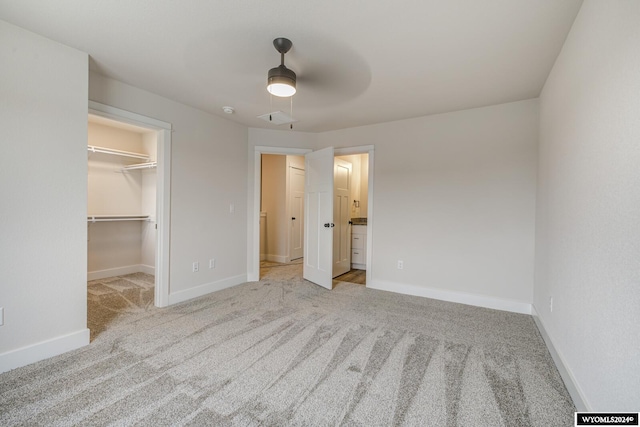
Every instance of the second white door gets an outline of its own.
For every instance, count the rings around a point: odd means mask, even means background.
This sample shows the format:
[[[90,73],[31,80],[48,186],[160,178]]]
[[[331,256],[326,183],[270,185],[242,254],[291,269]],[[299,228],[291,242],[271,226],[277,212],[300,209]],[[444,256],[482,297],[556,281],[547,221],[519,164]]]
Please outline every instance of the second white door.
[[[351,236],[350,219],[352,168],[352,163],[339,159],[334,159],[334,189],[333,218],[335,225],[333,229],[333,268],[332,277],[336,277],[350,271],[351,265]]]
[[[304,196],[305,174],[304,169],[297,168],[293,166],[289,166],[289,193],[290,219],[290,260],[302,258],[304,250],[303,244],[304,236]]]

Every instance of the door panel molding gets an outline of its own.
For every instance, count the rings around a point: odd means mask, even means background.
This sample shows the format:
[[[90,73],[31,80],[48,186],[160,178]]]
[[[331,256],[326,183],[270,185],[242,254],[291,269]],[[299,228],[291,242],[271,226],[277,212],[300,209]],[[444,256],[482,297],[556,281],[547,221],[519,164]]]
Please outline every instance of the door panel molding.
[[[332,256],[333,264],[332,277],[336,277],[350,271],[351,265],[351,254],[350,217],[352,176],[353,166],[350,162],[340,159],[334,158],[334,196],[333,217],[335,224],[333,231],[333,252]]]
[[[305,229],[304,238],[305,246],[303,268],[303,278],[328,289],[332,289],[333,254],[333,214],[334,172],[334,151],[332,146],[324,149],[305,154]]]

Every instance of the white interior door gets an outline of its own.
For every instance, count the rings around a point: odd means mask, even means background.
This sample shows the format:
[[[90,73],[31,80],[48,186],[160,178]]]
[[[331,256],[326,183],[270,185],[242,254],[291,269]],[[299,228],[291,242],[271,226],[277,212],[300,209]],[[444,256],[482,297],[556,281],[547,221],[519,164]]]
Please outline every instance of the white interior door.
[[[333,229],[333,266],[332,277],[336,277],[350,271],[351,263],[351,250],[350,209],[352,177],[352,163],[339,159],[335,159],[334,164],[334,190],[333,219],[335,226]]]
[[[303,243],[304,239],[304,200],[305,170],[291,166],[289,166],[289,184],[290,212],[291,216],[290,223],[290,260],[298,259],[303,257],[304,251]]]
[[[332,290],[332,266],[333,234],[332,230],[333,220],[333,192],[334,170],[334,151],[332,146],[318,151],[310,153],[305,156],[305,179],[304,234],[304,252],[303,275],[305,279],[324,287]]]

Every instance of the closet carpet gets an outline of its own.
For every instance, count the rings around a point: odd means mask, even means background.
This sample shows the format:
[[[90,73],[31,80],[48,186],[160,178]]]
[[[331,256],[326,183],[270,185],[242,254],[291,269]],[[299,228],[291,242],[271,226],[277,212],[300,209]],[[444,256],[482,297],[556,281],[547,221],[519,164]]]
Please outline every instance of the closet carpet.
[[[87,325],[91,333],[91,341],[108,327],[117,317],[132,313],[142,312],[154,307],[154,288],[155,276],[143,273],[135,273],[126,275],[89,281],[87,285],[87,308],[88,314]]]
[[[89,346],[0,375],[0,426],[27,425],[262,426],[573,426],[574,406],[530,316],[372,290],[363,286],[339,282],[331,292],[301,279],[301,264],[273,268],[258,282],[248,283],[164,309],[136,302],[114,316]]]

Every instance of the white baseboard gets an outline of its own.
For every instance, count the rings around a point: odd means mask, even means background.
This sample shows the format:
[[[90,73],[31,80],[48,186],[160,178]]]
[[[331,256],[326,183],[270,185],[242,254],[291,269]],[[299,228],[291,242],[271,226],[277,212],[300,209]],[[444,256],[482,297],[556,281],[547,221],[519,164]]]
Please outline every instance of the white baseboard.
[[[524,314],[531,314],[531,304],[529,303],[474,294],[418,286],[377,280],[373,280],[371,284],[367,283],[366,287],[368,288],[387,291],[409,295],[424,297],[446,301],[512,312]]]
[[[135,264],[137,265],[132,265],[102,270],[92,271],[87,273],[87,280],[89,281],[102,279],[117,276],[142,272],[149,274],[155,274],[155,267],[141,264]]]
[[[289,257],[287,256],[279,255],[267,254],[265,255],[266,261],[272,262],[287,263],[289,262]]]
[[[142,264],[140,264],[139,267],[141,269],[138,271],[146,274],[154,275],[155,277],[155,267],[153,266]]]
[[[27,346],[13,350],[0,354],[0,373],[4,372],[33,363],[88,345],[90,341],[90,333],[89,329],[82,329],[82,330]]]
[[[205,284],[189,289],[169,294],[169,305],[175,304],[205,295],[217,291],[241,284],[247,282],[247,275],[243,274],[218,281]]]
[[[562,354],[558,351],[546,329],[543,322],[538,313],[534,305],[532,305],[532,316],[541,335],[542,336],[559,372],[572,399],[576,408],[580,412],[592,412],[593,410],[586,399],[574,376],[566,363]]]

